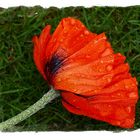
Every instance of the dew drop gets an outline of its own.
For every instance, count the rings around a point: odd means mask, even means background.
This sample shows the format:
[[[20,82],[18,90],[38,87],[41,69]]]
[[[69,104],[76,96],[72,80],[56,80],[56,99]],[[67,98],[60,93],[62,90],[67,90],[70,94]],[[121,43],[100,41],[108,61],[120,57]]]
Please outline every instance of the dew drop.
[[[116,87],[118,87],[118,84],[113,85]]]
[[[83,78],[86,76],[83,74],[79,75]]]
[[[87,30],[85,30],[84,33],[85,35],[89,35],[89,31]]]
[[[53,40],[54,44],[56,42],[56,38],[54,38]]]
[[[129,105],[126,109],[128,113],[131,113],[131,107]]]
[[[73,26],[75,24],[75,20],[74,19],[70,19],[72,20],[70,21]]]
[[[95,90],[94,89],[94,93],[97,93],[99,91]]]
[[[90,55],[86,55],[86,58],[90,58],[91,56]]]
[[[111,108],[111,105],[108,105],[109,108]]]
[[[60,42],[63,42],[63,39],[60,39]]]
[[[99,61],[103,64],[103,60]]]
[[[73,89],[74,92],[77,92],[77,89]]]
[[[73,102],[76,102],[76,99],[73,99]]]
[[[121,56],[120,52],[119,54],[118,52],[118,56]]]
[[[57,81],[60,82],[63,80],[60,78],[59,77]]]
[[[137,96],[135,92],[130,92],[129,95],[130,98],[136,98]]]
[[[100,72],[102,72],[102,69],[97,70]]]
[[[81,38],[85,36],[83,35],[82,33],[80,36]]]
[[[67,30],[64,30],[64,34],[67,34]]]
[[[124,88],[129,89],[129,86],[127,85],[124,86],[126,87]]]
[[[132,84],[132,87],[135,87],[135,84]]]
[[[111,71],[113,69],[112,65],[109,65],[106,67],[107,71]]]
[[[108,78],[107,81],[110,82],[111,82],[111,78]]]
[[[121,124],[120,121],[117,121],[117,125],[120,125]]]
[[[121,94],[119,93],[116,94],[119,96],[121,96]]]

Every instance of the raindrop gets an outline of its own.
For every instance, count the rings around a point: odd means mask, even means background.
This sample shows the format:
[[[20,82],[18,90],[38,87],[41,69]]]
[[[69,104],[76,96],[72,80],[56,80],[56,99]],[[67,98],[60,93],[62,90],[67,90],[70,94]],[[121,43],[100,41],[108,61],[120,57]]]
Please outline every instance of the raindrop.
[[[120,125],[121,124],[120,121],[117,121],[117,125]]]
[[[75,24],[75,20],[73,19],[71,19],[71,24],[74,25]]]
[[[136,80],[136,85],[138,85],[138,82]]]
[[[67,34],[67,30],[64,30],[64,34]]]
[[[56,42],[56,38],[54,38],[53,40],[54,44]]]
[[[77,92],[77,89],[73,89],[74,92]]]
[[[103,60],[99,61],[103,64]]]
[[[91,56],[90,55],[86,55],[86,58],[90,58]]]
[[[85,30],[84,33],[85,35],[89,35],[89,31],[87,30]]]
[[[118,84],[115,84],[115,87],[118,87]]]
[[[57,81],[60,82],[63,80],[60,78],[59,77]]]
[[[132,84],[132,87],[135,87],[135,84]]]
[[[107,81],[110,82],[111,82],[111,78],[108,78]]]
[[[121,94],[119,93],[116,94],[119,96],[121,96]]]
[[[108,105],[109,108],[111,108],[111,105]]]
[[[60,39],[60,42],[63,42],[63,39]]]
[[[138,97],[137,96],[135,92],[131,92],[130,94],[129,92],[129,97],[132,98]]]
[[[95,90],[94,89],[94,93],[97,93],[99,91]]]
[[[109,65],[106,67],[107,71],[111,71],[113,69],[112,65]]]
[[[84,37],[83,33],[82,35],[81,33],[80,37]]]
[[[76,99],[73,99],[73,102],[76,102]]]
[[[75,30],[79,30],[79,28],[77,27],[75,27]]]
[[[83,74],[79,75],[83,78],[86,76]]]
[[[100,72],[102,72],[102,69],[97,70]]]
[[[126,109],[128,112],[129,113],[131,113],[131,107],[129,105]]]
[[[127,85],[125,85],[125,88],[128,89],[130,87]]]

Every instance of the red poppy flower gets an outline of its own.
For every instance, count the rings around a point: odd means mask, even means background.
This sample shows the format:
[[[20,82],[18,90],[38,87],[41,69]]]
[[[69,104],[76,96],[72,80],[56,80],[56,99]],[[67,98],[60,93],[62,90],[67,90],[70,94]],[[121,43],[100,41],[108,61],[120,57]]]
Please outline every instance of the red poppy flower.
[[[79,20],[70,17],[62,19],[58,26],[52,35],[50,33],[51,26],[47,25],[43,30],[39,38],[36,35],[33,39],[34,45],[34,60],[37,67],[40,72],[43,76],[45,80],[57,90],[61,90],[62,103],[66,109],[73,113],[90,117],[95,119],[104,121],[109,123],[113,125],[119,126],[125,128],[132,128],[134,124],[135,116],[135,106],[138,99],[138,94],[137,83],[136,78],[133,78],[129,72],[129,67],[128,63],[125,63],[125,57],[119,53],[115,54],[112,49],[110,44],[107,39],[104,33],[98,35],[89,31]]]

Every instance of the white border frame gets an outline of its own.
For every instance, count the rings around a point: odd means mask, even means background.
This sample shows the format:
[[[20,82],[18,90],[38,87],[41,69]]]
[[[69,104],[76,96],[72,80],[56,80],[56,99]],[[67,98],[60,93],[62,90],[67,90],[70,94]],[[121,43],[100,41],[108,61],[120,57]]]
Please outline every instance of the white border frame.
[[[99,6],[117,6],[124,7],[129,6],[140,5],[140,0],[0,0],[0,7],[7,8],[9,7],[22,6],[20,5],[25,6],[32,6],[39,5],[45,8],[47,8],[51,6],[57,7],[59,8],[73,6],[82,6],[86,7]]]
[[[115,132],[105,131],[94,131],[74,132],[38,132],[40,133],[32,132],[22,132],[10,133],[6,133],[0,132],[0,139],[5,140],[9,140],[7,139],[13,140],[11,139],[18,140],[22,140],[29,139],[38,140],[38,139],[42,140],[44,139],[51,140],[55,139],[56,140],[91,140],[89,139],[94,140],[92,139],[99,140],[119,140],[123,139],[132,140],[132,139],[136,140],[140,138],[140,130],[136,130],[131,132],[126,131],[114,133]],[[39,5],[45,8],[48,8],[52,6],[60,8],[64,7],[75,6],[82,6],[86,7],[99,6],[118,6],[122,7],[131,6],[140,5],[140,0],[0,0],[0,7],[6,8],[10,7],[21,6],[34,6]]]

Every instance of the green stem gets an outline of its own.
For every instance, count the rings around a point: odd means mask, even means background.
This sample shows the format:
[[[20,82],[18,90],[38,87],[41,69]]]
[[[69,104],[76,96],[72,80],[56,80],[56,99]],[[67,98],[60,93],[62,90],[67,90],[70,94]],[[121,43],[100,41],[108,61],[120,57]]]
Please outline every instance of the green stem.
[[[41,109],[45,107],[45,105],[49,103],[54,99],[58,97],[60,95],[53,89],[50,90],[40,99],[34,104],[32,105],[28,108],[22,112],[15,116],[1,123],[0,124],[0,130],[3,131],[14,126],[20,122],[28,118],[32,115],[34,114]]]

